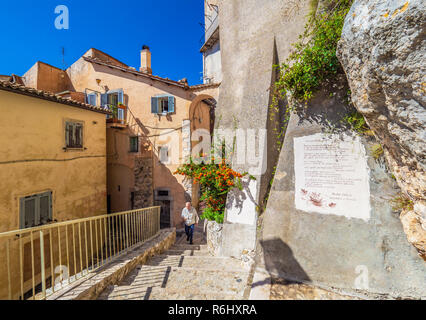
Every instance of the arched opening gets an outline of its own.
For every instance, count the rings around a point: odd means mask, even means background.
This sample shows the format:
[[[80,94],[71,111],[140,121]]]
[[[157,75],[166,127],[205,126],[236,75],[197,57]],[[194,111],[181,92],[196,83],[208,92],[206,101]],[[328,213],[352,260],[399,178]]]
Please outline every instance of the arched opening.
[[[213,135],[215,119],[215,110],[217,103],[215,98],[209,95],[205,94],[201,94],[194,99],[191,104],[189,112],[189,117],[191,129],[191,135],[198,130],[205,130],[210,133],[210,139],[212,139]],[[199,195],[200,197],[199,185],[193,182],[192,189],[192,203],[195,208],[199,211]],[[197,144],[202,142],[202,140],[198,141],[191,141],[191,154]],[[204,152],[208,152],[205,149]]]

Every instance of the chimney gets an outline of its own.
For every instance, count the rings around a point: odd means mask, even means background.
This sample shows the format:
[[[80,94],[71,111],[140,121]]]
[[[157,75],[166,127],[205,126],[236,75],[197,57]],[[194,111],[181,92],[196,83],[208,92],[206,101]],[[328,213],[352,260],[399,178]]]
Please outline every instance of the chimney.
[[[147,74],[152,74],[151,63],[151,53],[149,47],[145,45],[143,45],[141,52],[141,63],[140,72],[149,73]]]

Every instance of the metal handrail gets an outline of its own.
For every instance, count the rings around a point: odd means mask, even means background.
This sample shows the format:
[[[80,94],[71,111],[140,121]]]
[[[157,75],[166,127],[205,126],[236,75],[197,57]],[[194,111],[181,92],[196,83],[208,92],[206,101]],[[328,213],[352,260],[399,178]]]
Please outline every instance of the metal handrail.
[[[31,228],[0,233],[0,299],[44,299],[67,285],[88,275],[134,247],[140,245],[160,231],[160,207],[146,208],[55,223]]]

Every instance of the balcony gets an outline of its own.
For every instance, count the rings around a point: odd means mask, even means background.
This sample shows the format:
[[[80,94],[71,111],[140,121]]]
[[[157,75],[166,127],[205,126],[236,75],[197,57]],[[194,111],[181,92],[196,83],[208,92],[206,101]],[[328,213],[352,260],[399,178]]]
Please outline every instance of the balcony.
[[[214,45],[219,39],[219,15],[217,15],[215,19],[212,23],[207,30],[205,34],[205,42],[200,50],[202,53],[206,51]]]
[[[126,115],[127,111],[127,107],[124,104],[120,104],[116,106],[114,105],[106,105],[105,108],[111,111],[112,115],[107,116],[107,121],[108,127],[122,129],[127,127]]]

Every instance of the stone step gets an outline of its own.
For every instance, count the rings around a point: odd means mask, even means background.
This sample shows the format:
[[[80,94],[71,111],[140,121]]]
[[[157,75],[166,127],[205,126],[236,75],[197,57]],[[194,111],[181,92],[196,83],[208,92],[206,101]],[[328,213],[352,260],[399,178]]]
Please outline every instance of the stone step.
[[[105,291],[101,294],[100,299],[109,299],[109,297],[121,297],[126,300],[129,296],[136,296],[140,298],[149,292],[150,288],[161,288],[176,292],[180,292],[187,293],[196,292],[208,294],[211,292],[220,292],[224,295],[238,295],[242,297],[248,281],[249,272],[225,272],[222,270],[199,270],[191,268],[183,268],[156,266],[150,266],[144,265],[136,269],[126,278],[119,285]]]
[[[198,236],[194,236],[193,239],[193,243],[196,245],[202,245],[206,244],[206,239],[205,241],[204,237]],[[188,244],[189,246],[189,242],[185,239],[187,239],[185,234],[183,237],[177,238],[175,244],[181,244],[185,245]]]
[[[165,255],[174,256],[211,256],[209,252],[208,251],[192,250],[173,250],[171,249],[164,252]]]
[[[140,290],[131,290],[133,289],[118,291],[105,291],[97,300],[241,300],[243,296],[236,294],[209,291],[211,292],[203,292],[197,289],[191,290],[182,289],[177,291],[175,290],[164,288],[148,288],[142,291]]]
[[[147,294],[148,300],[228,300],[242,300],[243,296],[242,295],[229,293],[208,291],[210,292],[204,292],[197,289],[195,290],[174,290],[159,288],[155,288]]]
[[[172,250],[207,250],[207,245],[205,244],[196,244],[192,245],[188,244],[176,244],[171,247]]]
[[[242,272],[247,272],[250,270],[244,268],[240,260],[229,258],[223,257],[201,256],[174,256],[160,255],[152,258],[146,265],[153,266],[164,266],[179,267],[199,269],[208,270],[217,270]]]

